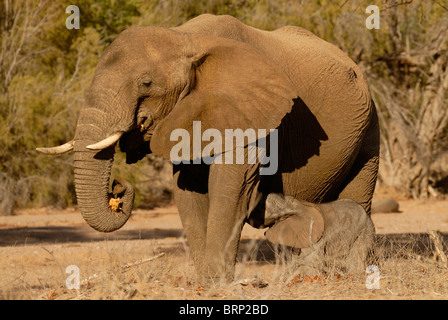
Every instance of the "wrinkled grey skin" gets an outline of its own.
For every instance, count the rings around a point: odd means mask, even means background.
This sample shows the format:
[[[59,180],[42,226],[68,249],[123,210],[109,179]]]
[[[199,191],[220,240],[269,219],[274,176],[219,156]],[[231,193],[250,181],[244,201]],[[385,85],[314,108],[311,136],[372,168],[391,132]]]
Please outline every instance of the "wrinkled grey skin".
[[[279,129],[279,162],[277,174],[270,176],[259,176],[259,164],[182,164],[173,166],[174,196],[197,270],[204,277],[232,279],[241,231],[245,221],[257,226],[266,225],[265,217],[250,214],[271,193],[278,193],[313,203],[327,202],[344,198],[357,202],[369,213],[378,170],[379,134],[377,115],[366,81],[359,67],[337,48],[300,27],[285,27],[269,32],[250,27],[229,16],[202,15],[181,26],[170,29],[155,27],[137,27],[128,29],[118,36],[100,59],[91,85],[86,93],[85,105],[79,116],[74,140],[60,149],[39,149],[48,153],[58,153],[74,149],[75,184],[78,203],[83,217],[90,226],[102,232],[110,232],[122,227],[131,214],[134,195],[133,187],[125,181],[114,181],[112,193],[109,189],[116,139],[130,164],[151,152],[169,159],[171,149],[179,141],[171,141],[170,136],[174,129],[184,128],[192,135],[193,121],[201,121],[202,131],[213,127],[224,135],[224,129]],[[116,198],[120,206],[111,206],[111,198]]]

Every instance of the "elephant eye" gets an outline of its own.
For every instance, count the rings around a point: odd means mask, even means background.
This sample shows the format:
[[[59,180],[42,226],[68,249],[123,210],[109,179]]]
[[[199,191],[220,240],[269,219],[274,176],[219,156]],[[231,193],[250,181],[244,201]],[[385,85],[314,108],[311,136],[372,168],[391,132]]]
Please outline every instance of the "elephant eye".
[[[150,87],[150,86],[152,82],[153,81],[147,80],[143,80],[142,83],[143,86],[147,88]]]

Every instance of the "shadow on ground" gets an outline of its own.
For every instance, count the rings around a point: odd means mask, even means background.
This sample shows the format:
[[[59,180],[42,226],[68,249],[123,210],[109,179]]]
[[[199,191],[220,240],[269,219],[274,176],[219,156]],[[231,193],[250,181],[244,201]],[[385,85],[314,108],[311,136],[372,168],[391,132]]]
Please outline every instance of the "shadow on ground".
[[[128,240],[151,239],[178,238],[184,236],[183,229],[155,229],[133,230],[119,230],[112,233],[101,233],[87,227],[71,226],[51,226],[49,227],[32,227],[4,228],[0,229],[0,246],[30,245],[39,244],[60,244],[72,242],[88,242],[110,240]]]
[[[48,244],[64,244],[74,242],[86,242],[124,240],[134,241],[139,240],[155,239],[178,238],[184,240],[184,233],[182,229],[147,229],[119,230],[112,233],[101,233],[87,227],[73,226],[51,226],[47,227],[30,227],[8,228],[0,228],[0,246],[14,246]],[[407,233],[403,234],[397,234],[377,235],[375,240],[376,244],[376,250],[381,251],[381,258],[406,258],[416,254],[423,256],[429,256],[433,254],[434,246],[428,234],[424,233]],[[276,258],[285,248],[279,248],[266,240],[262,239],[241,239],[238,260],[265,262],[269,263],[276,260]],[[182,242],[176,243],[172,243],[173,250],[184,248]],[[448,232],[442,235],[442,241],[448,248]]]

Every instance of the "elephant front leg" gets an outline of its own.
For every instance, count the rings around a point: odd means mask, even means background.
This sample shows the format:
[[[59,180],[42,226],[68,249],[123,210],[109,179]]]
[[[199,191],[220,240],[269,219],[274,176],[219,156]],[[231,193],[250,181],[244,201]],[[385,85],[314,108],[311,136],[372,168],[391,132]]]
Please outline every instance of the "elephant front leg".
[[[248,214],[248,210],[258,199],[256,178],[254,178],[255,168],[243,165],[227,165],[212,165],[210,170],[209,181],[209,197],[210,205],[208,217],[205,256],[207,267],[205,271],[208,278],[217,281],[229,282],[233,280],[235,270],[236,258],[242,229]]]
[[[227,198],[218,196],[211,202],[209,214],[209,220],[207,226],[207,232],[205,253],[206,269],[204,269],[206,278],[219,282],[231,282],[234,276],[235,270],[236,259],[241,233],[245,218],[241,211],[237,202],[232,202]]]
[[[190,254],[193,260],[195,268],[200,275],[204,274],[204,270],[206,266],[205,259],[205,250],[207,227],[207,221],[209,209],[208,186],[208,166],[194,165],[182,165],[173,166],[174,190],[174,199],[177,206],[183,227],[188,243]]]

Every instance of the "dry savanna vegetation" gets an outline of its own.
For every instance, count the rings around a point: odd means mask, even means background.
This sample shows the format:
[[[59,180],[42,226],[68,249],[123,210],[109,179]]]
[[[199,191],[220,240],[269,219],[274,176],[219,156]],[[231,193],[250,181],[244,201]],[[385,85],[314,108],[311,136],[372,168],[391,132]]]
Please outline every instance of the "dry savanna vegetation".
[[[80,29],[67,30],[65,22],[67,2],[43,0],[0,0],[0,298],[9,299],[448,299],[447,241],[448,219],[448,4],[443,0],[343,0],[337,1],[315,0],[197,0],[189,1],[167,0],[82,0],[75,2],[80,10]],[[292,267],[293,256],[287,249],[276,248],[264,240],[263,231],[246,228],[241,245],[235,282],[225,286],[205,285],[197,281],[175,207],[172,203],[171,170],[168,162],[150,155],[134,165],[126,165],[124,157],[118,152],[115,157],[114,174],[131,182],[136,188],[135,205],[138,209],[124,228],[110,235],[100,234],[88,229],[77,211],[73,177],[73,161],[71,153],[52,158],[35,152],[35,147],[59,145],[72,139],[78,114],[99,57],[120,32],[132,25],[175,26],[205,12],[217,14],[229,14],[254,27],[270,30],[286,25],[300,25],[339,47],[360,65],[367,78],[379,115],[381,130],[381,156],[376,198],[390,195],[399,200],[401,212],[372,215],[378,235],[372,263],[378,267],[379,289],[368,289],[365,283],[375,275],[362,270],[357,274],[334,273],[307,277],[296,274]],[[370,30],[365,26],[366,7],[373,4],[380,8],[380,28]],[[76,265],[80,273],[80,289],[68,290],[66,267]]]
[[[370,271],[361,270],[353,275],[331,269],[327,274],[299,275],[293,268],[293,254],[286,248],[277,248],[264,239],[263,230],[258,230],[246,225],[244,229],[237,262],[235,281],[227,285],[203,284],[197,278],[175,206],[147,210],[137,210],[122,229],[111,234],[101,234],[87,227],[77,210],[20,210],[16,216],[0,217],[1,234],[0,243],[0,298],[5,299],[165,299],[217,300],[300,299],[448,299],[448,270],[443,255],[437,254],[437,245],[445,250],[446,234],[433,239],[425,230],[441,228],[444,233],[448,232],[447,201],[433,203],[423,200],[404,200],[400,202],[402,212],[398,214],[374,214],[373,218],[377,231],[375,251],[370,262],[378,268]],[[79,289],[71,289],[75,283],[70,265],[79,269]]]

